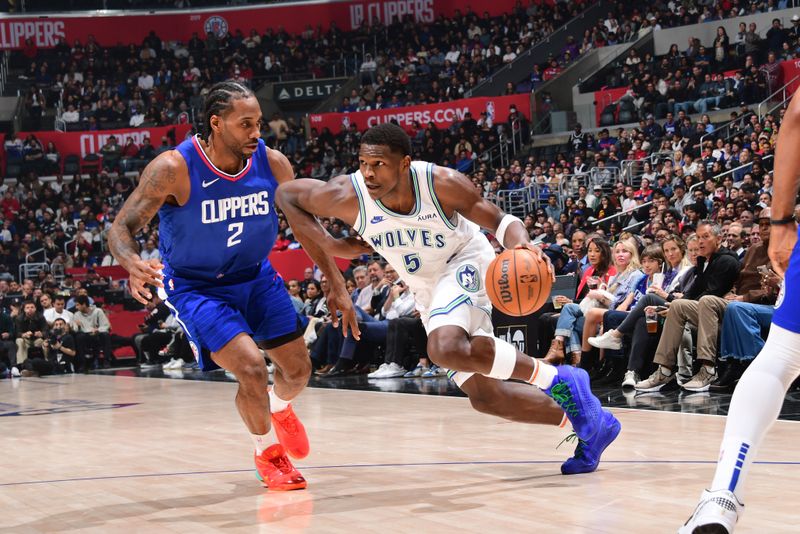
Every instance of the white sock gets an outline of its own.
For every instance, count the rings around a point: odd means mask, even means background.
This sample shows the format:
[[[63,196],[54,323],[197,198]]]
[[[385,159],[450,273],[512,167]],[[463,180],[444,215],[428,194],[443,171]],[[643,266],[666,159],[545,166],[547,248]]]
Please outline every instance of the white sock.
[[[251,434],[255,446],[256,454],[259,455],[270,446],[274,443],[269,439],[269,433],[263,435]]]
[[[659,366],[661,371],[664,376],[671,376],[673,373],[674,372],[670,369],[664,366],[661,365]]]
[[[273,413],[279,412],[285,410],[289,406],[290,402],[282,399],[276,395],[274,388],[270,388],[269,390],[270,412]]]
[[[534,365],[534,369],[528,382],[538,387],[543,390],[549,389],[557,375],[557,371],[556,367],[544,362],[543,360],[532,358]]]
[[[768,430],[778,417],[788,388],[800,373],[800,334],[794,333],[772,324],[770,333],[762,350],[740,379],[732,398],[719,458],[711,490],[729,490],[743,503],[744,483],[757,451]]]

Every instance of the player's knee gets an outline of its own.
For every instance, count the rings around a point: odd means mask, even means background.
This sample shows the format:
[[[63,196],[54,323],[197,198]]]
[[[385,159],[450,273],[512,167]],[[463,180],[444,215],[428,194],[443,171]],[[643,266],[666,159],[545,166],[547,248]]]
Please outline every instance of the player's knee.
[[[427,349],[427,353],[432,362],[441,367],[457,370],[470,370],[463,366],[469,358],[470,354],[470,347],[468,343],[459,342],[450,338],[443,336],[432,336],[428,338]]]
[[[287,365],[281,366],[281,372],[285,381],[292,383],[299,383],[306,384],[310,376],[312,368],[310,358],[307,356],[295,358]]]
[[[261,388],[268,383],[268,371],[265,363],[262,358],[252,358],[240,363],[237,368],[232,370],[240,385],[247,387],[249,386]]]

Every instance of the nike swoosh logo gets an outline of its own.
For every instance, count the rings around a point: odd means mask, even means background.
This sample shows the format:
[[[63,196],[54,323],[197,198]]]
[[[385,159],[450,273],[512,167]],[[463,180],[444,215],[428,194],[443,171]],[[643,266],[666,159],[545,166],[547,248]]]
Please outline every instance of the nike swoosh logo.
[[[371,224],[376,224],[381,222],[385,220],[386,219],[382,216],[375,216],[370,220]]]
[[[218,178],[208,182],[207,183],[204,179],[202,182],[202,187],[205,188],[211,185],[219,180],[221,178]]]

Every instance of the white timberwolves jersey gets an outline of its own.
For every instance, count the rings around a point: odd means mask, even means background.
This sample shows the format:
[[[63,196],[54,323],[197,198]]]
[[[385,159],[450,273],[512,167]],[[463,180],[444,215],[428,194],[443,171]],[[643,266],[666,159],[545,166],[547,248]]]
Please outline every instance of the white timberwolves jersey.
[[[370,197],[360,170],[350,176],[358,198],[360,210],[353,227],[362,237],[396,269],[401,278],[414,292],[417,306],[425,321],[439,310],[446,313],[464,302],[490,311],[490,305],[485,292],[483,277],[489,264],[495,257],[494,250],[476,224],[456,213],[448,220],[436,197],[433,188],[433,164],[415,160],[411,165],[412,185],[416,199],[413,211],[407,214],[395,213]]]

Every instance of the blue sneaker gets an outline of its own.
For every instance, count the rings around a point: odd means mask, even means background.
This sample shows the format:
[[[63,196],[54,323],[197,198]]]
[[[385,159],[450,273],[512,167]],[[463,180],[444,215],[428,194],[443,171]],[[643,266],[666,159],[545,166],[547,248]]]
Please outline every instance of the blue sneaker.
[[[614,441],[621,431],[621,426],[619,422],[610,412],[603,410],[602,425],[597,433],[591,438],[587,440],[579,439],[576,447],[574,456],[565,461],[561,467],[562,474],[567,475],[593,472],[597,469],[603,451]]]
[[[552,385],[545,393],[552,398],[565,412],[578,438],[588,442],[599,431],[602,426],[603,411],[600,402],[591,391],[589,377],[585,370],[567,365],[557,366],[557,375]]]

